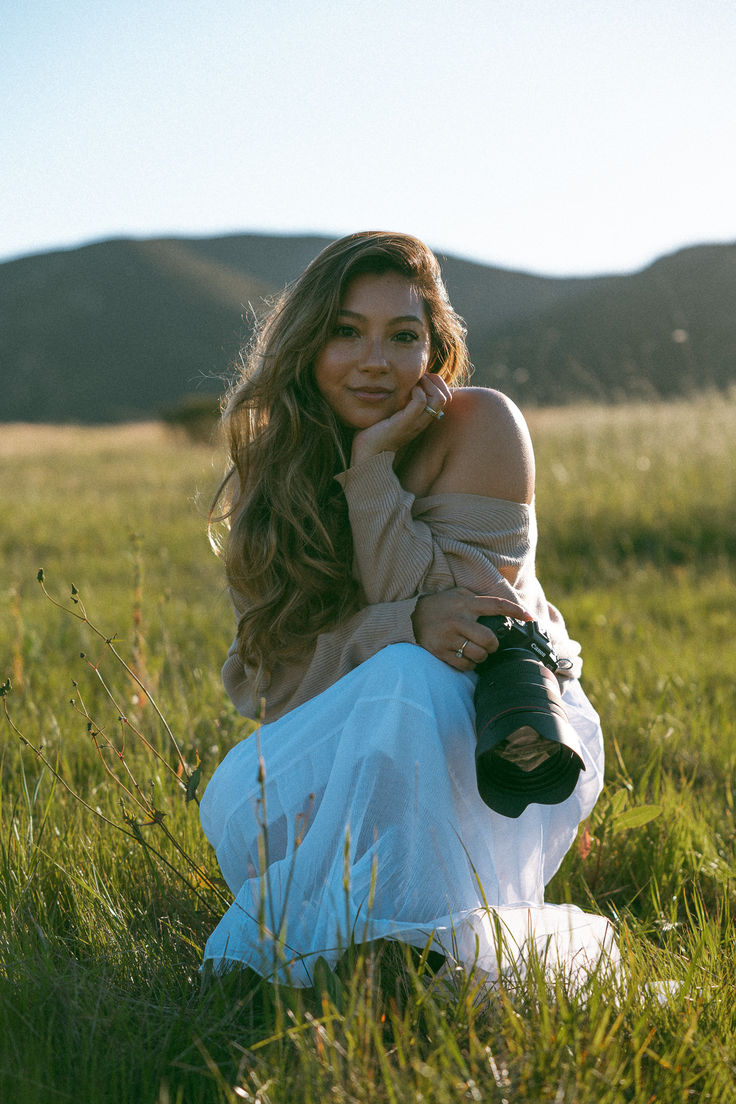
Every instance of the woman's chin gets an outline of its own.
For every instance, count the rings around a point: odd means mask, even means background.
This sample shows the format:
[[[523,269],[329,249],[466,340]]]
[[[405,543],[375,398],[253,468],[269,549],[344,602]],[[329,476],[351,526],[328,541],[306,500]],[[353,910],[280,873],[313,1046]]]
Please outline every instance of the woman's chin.
[[[365,410],[365,411],[337,414],[343,425],[355,432],[370,428],[392,415],[374,410]]]

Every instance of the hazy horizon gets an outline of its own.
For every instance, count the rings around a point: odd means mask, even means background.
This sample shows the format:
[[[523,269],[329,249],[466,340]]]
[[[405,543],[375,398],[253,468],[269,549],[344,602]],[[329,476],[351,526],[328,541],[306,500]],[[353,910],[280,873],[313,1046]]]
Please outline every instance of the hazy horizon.
[[[736,241],[734,132],[736,16],[727,0],[705,0],[696,6],[683,0],[605,0],[590,8],[570,0],[472,0],[453,10],[437,0],[350,2],[275,0],[267,6],[224,0],[207,8],[171,0],[130,0],[123,6],[40,0],[5,10],[0,72],[4,169],[0,183],[0,261],[120,237],[214,236],[233,233],[323,234],[331,237],[368,227],[413,232],[441,252],[500,267],[555,276],[634,272],[666,253],[691,245]]]

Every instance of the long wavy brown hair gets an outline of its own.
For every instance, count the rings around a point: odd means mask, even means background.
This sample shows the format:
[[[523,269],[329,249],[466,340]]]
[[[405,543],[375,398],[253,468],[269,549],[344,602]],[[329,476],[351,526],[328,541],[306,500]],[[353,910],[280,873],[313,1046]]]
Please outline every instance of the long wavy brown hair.
[[[223,402],[222,421],[229,445],[230,467],[215,497],[210,517],[229,524],[223,552],[228,582],[239,614],[238,649],[242,661],[253,673],[256,694],[266,690],[274,664],[299,660],[309,653],[319,633],[335,626],[361,606],[359,587],[352,574],[353,546],[344,495],[334,476],[348,466],[353,430],[341,424],[315,385],[313,364],[332,332],[348,282],[359,274],[396,271],[410,280],[424,303],[430,331],[430,368],[451,385],[461,385],[470,373],[463,322],[451,306],[435,256],[419,239],[399,233],[363,232],[343,238],[326,247],[278,297],[240,359],[239,370]]]

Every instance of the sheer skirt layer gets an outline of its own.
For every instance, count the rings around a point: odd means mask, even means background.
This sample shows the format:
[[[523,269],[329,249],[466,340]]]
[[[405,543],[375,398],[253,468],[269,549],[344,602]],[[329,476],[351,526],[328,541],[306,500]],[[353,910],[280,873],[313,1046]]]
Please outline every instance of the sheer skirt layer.
[[[349,943],[392,937],[422,947],[429,941],[453,961],[481,969],[493,979],[507,969],[522,969],[531,949],[556,966],[576,971],[615,953],[609,921],[574,907],[544,904],[544,889],[574,840],[579,822],[589,814],[603,785],[603,746],[598,718],[576,680],[568,682],[562,700],[582,743],[586,767],[572,796],[557,806],[532,805],[515,821],[490,811],[477,794],[474,763],[474,676],[457,672],[414,644],[388,646],[317,697],[235,746],[216,770],[204,794],[200,810],[202,824],[235,899],[206,944],[205,957],[217,970],[244,963],[261,973],[308,985],[317,957],[333,964]]]

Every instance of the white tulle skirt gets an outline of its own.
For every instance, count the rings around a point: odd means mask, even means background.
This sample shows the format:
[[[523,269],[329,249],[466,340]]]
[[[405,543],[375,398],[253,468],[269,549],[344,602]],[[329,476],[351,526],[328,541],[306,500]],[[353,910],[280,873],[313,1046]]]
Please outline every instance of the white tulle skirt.
[[[603,775],[603,747],[599,720],[577,681],[568,681],[562,699],[581,741],[586,767],[572,796],[557,806],[530,805],[517,820],[492,812],[478,796],[474,763],[474,675],[457,672],[416,645],[400,644],[387,647],[320,695],[235,745],[216,770],[202,797],[201,822],[235,899],[210,937],[203,956],[217,971],[244,963],[265,976],[308,986],[319,957],[332,966],[349,943],[391,938],[443,952],[450,962],[482,971],[491,979],[524,969],[531,955],[576,974],[617,955],[609,922],[571,905],[545,905],[543,893],[600,793]]]

